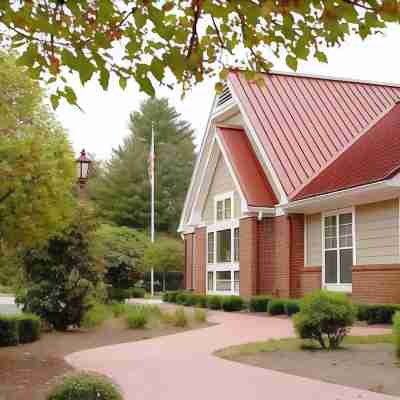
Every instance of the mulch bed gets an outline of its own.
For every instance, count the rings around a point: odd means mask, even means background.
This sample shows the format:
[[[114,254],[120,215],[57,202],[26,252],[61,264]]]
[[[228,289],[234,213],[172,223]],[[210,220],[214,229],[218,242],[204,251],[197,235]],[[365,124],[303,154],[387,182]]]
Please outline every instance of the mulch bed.
[[[283,372],[290,374],[362,389],[391,395],[400,396],[400,368],[396,362],[393,345],[382,343],[374,344],[352,345],[338,351],[300,350],[296,351],[282,350],[245,355],[234,355],[231,360],[251,365]]]
[[[153,327],[148,329],[134,330],[128,330],[122,319],[113,319],[107,321],[100,327],[92,331],[77,330],[66,332],[53,332],[43,334],[39,341],[29,344],[14,347],[0,348],[0,400],[44,400],[49,391],[58,383],[65,374],[73,372],[73,368],[64,361],[64,357],[71,353],[92,348],[121,343],[136,341],[180,332],[205,325],[197,325],[192,324],[190,328],[178,328],[170,326]]]

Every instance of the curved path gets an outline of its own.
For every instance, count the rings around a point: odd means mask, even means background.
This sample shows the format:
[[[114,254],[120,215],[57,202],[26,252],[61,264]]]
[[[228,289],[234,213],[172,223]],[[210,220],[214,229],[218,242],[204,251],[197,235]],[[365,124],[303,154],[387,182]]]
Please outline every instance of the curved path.
[[[189,331],[183,333],[147,340],[98,348],[72,354],[67,357],[67,361],[76,368],[93,371],[107,375],[120,385],[125,395],[125,400],[213,400],[217,399],[242,400],[308,400],[321,399],[325,400],[358,399],[371,400],[396,399],[394,397],[290,375],[279,372],[232,362],[218,358],[212,355],[214,351],[228,346],[265,339],[294,336],[290,320],[243,314],[232,314],[220,312],[210,312],[208,320],[219,324],[207,328]],[[377,334],[386,332],[378,328],[355,328],[352,334]]]

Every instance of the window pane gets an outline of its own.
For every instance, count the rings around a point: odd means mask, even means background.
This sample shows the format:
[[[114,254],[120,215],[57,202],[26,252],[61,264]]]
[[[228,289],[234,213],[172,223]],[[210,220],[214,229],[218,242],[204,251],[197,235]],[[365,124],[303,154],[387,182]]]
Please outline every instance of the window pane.
[[[239,239],[240,241],[240,235],[239,228],[235,228],[234,231],[234,261],[239,261],[239,248],[240,244]]]
[[[352,276],[353,254],[353,250],[351,249],[346,249],[344,250],[340,250],[340,277],[341,283],[352,283]]]
[[[223,201],[221,200],[222,201],[217,201],[217,220],[222,220],[223,218]]]
[[[218,231],[217,234],[217,262],[230,262],[231,260],[231,231],[229,228],[228,230]]]
[[[340,234],[339,242],[339,246],[342,247],[352,247],[352,214],[350,213],[348,214],[343,214],[339,216],[339,236]]]
[[[325,217],[325,248],[327,249],[336,248],[337,246],[337,237],[336,220],[336,216],[328,216],[330,217]]]
[[[216,291],[231,291],[231,271],[216,271]]]
[[[208,289],[209,291],[213,291],[214,289],[213,273],[214,272],[210,271],[207,276],[208,276]]]
[[[225,219],[231,219],[231,198],[227,198],[226,200],[225,198],[225,216],[224,214]]]
[[[325,283],[337,283],[337,252],[336,250],[326,251],[325,254]]]
[[[215,233],[212,232],[208,233],[208,263],[214,263],[214,234]]]
[[[240,271],[234,271],[234,291],[235,293],[239,293],[240,291]]]

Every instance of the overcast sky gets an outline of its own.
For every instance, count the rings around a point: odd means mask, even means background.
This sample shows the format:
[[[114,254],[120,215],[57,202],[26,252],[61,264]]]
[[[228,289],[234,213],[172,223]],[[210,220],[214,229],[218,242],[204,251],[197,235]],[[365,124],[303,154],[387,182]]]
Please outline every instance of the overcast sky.
[[[108,91],[104,92],[96,82],[90,82],[83,88],[78,85],[73,86],[78,94],[79,103],[84,110],[84,113],[67,104],[61,104],[57,111],[58,116],[64,126],[68,131],[74,148],[77,154],[83,147],[100,159],[106,159],[111,155],[111,150],[121,144],[123,137],[128,134],[127,125],[128,117],[130,112],[138,109],[140,102],[147,97],[138,91],[137,87],[132,81],[125,91],[121,90],[116,82],[111,82]],[[332,49],[327,52],[329,60],[329,64],[320,64],[314,61],[302,62],[298,72],[385,82],[400,84],[400,26],[388,28],[384,36],[375,37],[363,42],[358,39],[351,40],[339,49]],[[184,119],[190,121],[196,132],[196,140],[198,144],[203,136],[214,93],[214,81],[208,80],[195,87],[182,101],[180,90],[160,89],[156,91],[157,95],[168,97],[175,106]],[[274,69],[288,71],[283,63],[277,63]]]

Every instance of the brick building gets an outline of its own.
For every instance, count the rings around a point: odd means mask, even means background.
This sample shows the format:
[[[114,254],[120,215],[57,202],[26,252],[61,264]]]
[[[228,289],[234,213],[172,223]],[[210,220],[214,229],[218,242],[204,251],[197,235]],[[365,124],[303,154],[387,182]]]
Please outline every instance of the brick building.
[[[186,199],[179,230],[185,241],[185,287],[200,293],[237,294],[247,297],[257,294],[271,294],[281,297],[299,297],[307,292],[320,287],[349,293],[358,302],[400,302],[400,103],[400,86],[290,74],[264,74],[264,83],[246,80],[243,73],[236,71],[229,74],[225,90],[215,100]]]

